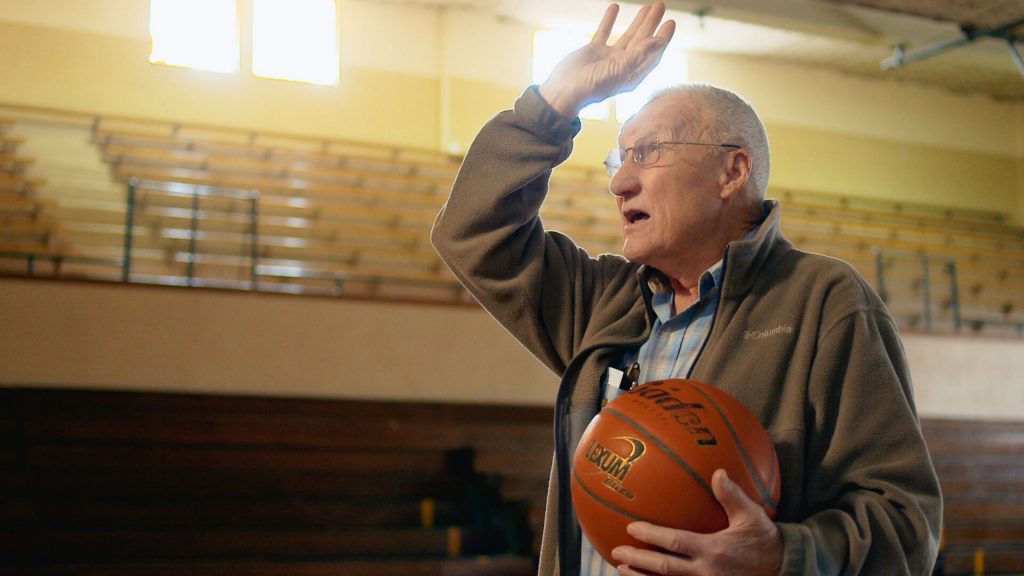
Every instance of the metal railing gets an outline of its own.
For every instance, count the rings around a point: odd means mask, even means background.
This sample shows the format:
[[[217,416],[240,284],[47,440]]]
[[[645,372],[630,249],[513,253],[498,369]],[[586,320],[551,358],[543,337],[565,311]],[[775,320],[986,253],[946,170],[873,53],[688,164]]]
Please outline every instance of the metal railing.
[[[941,304],[950,309],[950,327],[954,333],[961,333],[967,324],[998,326],[1006,326],[1015,330],[1018,336],[1024,336],[1024,322],[1005,318],[987,318],[964,317],[962,305],[957,264],[955,258],[925,253],[920,251],[914,252],[879,248],[878,246],[872,248],[875,260],[877,291],[887,305],[892,304],[891,278],[886,271],[888,262],[897,261],[916,263],[920,271],[920,301],[924,330],[928,332],[937,332],[934,311],[933,287],[931,272],[937,262],[949,280],[949,301]]]
[[[934,322],[930,260],[938,257],[921,252],[914,252],[886,249],[875,247],[871,248],[875,258],[876,281],[878,293],[884,302],[888,304],[892,301],[886,274],[886,261],[899,261],[912,262],[918,264],[920,268],[921,307],[925,330],[930,332],[935,330]],[[940,257],[942,265],[950,279],[950,306],[952,314],[953,330],[959,332],[962,326],[962,322],[960,314],[960,303],[955,259],[950,257]]]
[[[122,272],[122,282],[132,282],[132,257],[136,215],[140,190],[154,191],[171,196],[191,198],[186,279],[186,286],[195,286],[195,265],[198,259],[198,228],[200,217],[200,198],[222,198],[247,201],[250,205],[248,213],[250,250],[249,261],[250,289],[255,290],[259,289],[259,202],[260,194],[258,190],[235,189],[173,182],[142,180],[133,177],[128,182]]]
[[[49,262],[55,276],[61,276],[61,265],[76,263],[105,268],[102,277],[126,282],[197,286],[211,286],[290,293],[325,293],[338,296],[349,294],[351,285],[399,286],[445,292],[440,298],[455,302],[467,302],[466,294],[454,281],[444,282],[396,272],[385,276],[368,270],[321,270],[293,261],[279,261],[264,255],[260,233],[260,190],[208,186],[199,184],[133,178],[127,184],[123,237],[120,256],[84,255],[50,249],[0,252],[0,258],[25,260],[27,275],[35,276],[39,262]],[[966,324],[975,327],[986,325],[1011,327],[1020,336],[1024,336],[1024,322],[1000,317],[963,317],[957,263],[953,257],[873,247],[877,291],[886,303],[892,307],[896,277],[889,268],[893,262],[900,262],[901,276],[911,265],[919,269],[919,296],[920,329],[930,332],[943,331],[962,332]],[[186,216],[188,225],[171,231],[176,239],[187,241],[187,249],[174,255],[186,264],[183,276],[179,271],[172,275],[161,272],[155,274],[137,273],[133,267],[140,216],[147,210],[145,199],[150,194],[188,198],[187,208],[173,208],[175,212]],[[237,278],[230,279],[199,276],[196,266],[204,261],[200,243],[204,201],[215,198],[242,201],[246,208],[238,223],[245,231],[241,234],[240,247],[248,243],[248,255],[239,254],[242,263]],[[931,276],[940,268],[948,280],[949,301],[935,302],[936,287]],[[949,323],[940,327],[936,305],[949,310]],[[205,260],[216,262],[218,257],[207,254]],[[317,285],[302,285],[300,281],[314,281]],[[318,291],[315,286],[327,285],[327,289]]]
[[[324,293],[324,291],[287,283],[268,281],[268,278],[296,281],[310,280],[328,285],[326,293],[335,296],[348,295],[354,293],[349,287],[355,285],[389,286],[420,290],[426,289],[440,291],[441,296],[428,299],[467,303],[466,293],[454,279],[447,281],[410,277],[397,270],[386,274],[348,270],[320,270],[304,266],[297,262],[282,262],[262,255],[259,221],[261,196],[259,190],[217,187],[195,184],[130,178],[127,191],[124,241],[120,277],[122,282],[139,282],[197,286],[241,287],[254,290],[294,293]],[[184,260],[187,264],[183,282],[175,278],[163,278],[141,277],[133,272],[134,240],[140,212],[145,210],[144,202],[139,201],[149,193],[190,198],[188,230],[175,230],[178,238],[188,242]],[[245,201],[248,205],[246,220],[247,231],[241,241],[248,241],[249,249],[246,280],[232,281],[197,278],[196,266],[203,258],[199,245],[201,234],[199,229],[203,214],[201,201],[214,198]]]

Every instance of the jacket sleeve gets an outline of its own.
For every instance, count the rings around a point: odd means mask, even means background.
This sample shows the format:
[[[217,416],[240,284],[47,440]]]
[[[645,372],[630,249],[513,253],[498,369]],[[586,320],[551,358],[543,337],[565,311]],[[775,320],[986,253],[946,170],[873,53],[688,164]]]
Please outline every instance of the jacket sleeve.
[[[785,549],[783,575],[819,575],[930,574],[937,554],[942,505],[938,481],[916,416],[907,364],[898,333],[883,305],[868,296],[867,302],[823,327],[810,375],[807,409],[808,437],[803,508],[810,513],[801,523],[780,523]]]
[[[553,168],[569,157],[573,138],[580,128],[579,119],[569,121],[550,108],[534,87],[530,88],[517,100],[513,109],[500,113],[484,126],[468,151],[449,198],[436,220],[431,235],[432,244],[456,277],[479,303],[550,369],[561,375],[580,344],[590,311],[611,273],[622,280],[629,272],[624,260],[610,255],[593,258],[562,234],[545,231],[539,215]]]

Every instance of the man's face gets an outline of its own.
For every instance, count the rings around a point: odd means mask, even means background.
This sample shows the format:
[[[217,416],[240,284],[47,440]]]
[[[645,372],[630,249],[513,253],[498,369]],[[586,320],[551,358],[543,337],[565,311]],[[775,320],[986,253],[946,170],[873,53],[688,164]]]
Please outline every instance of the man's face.
[[[657,163],[642,168],[635,163],[630,152],[610,184],[610,190],[616,197],[624,238],[623,255],[632,261],[653,266],[669,274],[689,257],[717,241],[716,234],[723,224],[720,172],[720,149],[701,146],[679,145],[664,145]],[[687,133],[673,135],[671,127],[680,125],[680,111],[684,109],[695,110],[696,99],[686,95],[669,95],[651,102],[624,126],[619,137],[619,148],[632,147],[640,139],[654,137],[666,142],[678,140],[702,141],[700,130],[696,128]]]

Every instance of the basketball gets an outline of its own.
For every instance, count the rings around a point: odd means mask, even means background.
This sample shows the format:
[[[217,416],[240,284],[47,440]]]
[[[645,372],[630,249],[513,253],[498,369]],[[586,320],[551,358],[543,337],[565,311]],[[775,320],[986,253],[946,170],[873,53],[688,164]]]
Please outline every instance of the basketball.
[[[587,427],[574,454],[571,487],[572,498],[580,526],[596,550],[612,565],[611,550],[620,545],[652,548],[627,535],[626,526],[635,520],[707,534],[728,527],[727,516],[711,490],[711,476],[717,468],[725,469],[732,480],[774,520],[780,492],[778,462],[772,440],[753,414],[735,398],[712,386],[691,380],[674,379],[646,383],[611,401]]]

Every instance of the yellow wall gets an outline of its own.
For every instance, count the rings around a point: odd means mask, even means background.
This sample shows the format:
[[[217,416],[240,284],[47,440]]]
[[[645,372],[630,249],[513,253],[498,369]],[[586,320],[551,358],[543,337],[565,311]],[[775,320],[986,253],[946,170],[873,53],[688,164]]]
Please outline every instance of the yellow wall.
[[[818,68],[804,67],[778,62],[708,54],[694,54],[689,61],[690,78],[720,84],[738,91],[751,101],[768,124],[798,127],[831,133],[848,134],[906,143],[988,153],[1004,156],[1024,156],[1024,143],[1018,130],[1024,106],[1020,103],[999,102],[985,96],[962,94],[905,82],[893,82],[875,78],[858,77]]]
[[[825,70],[701,53],[690,58],[690,79],[716,83],[735,89],[751,101],[767,125],[773,158],[773,173],[770,186],[955,207],[996,210],[1024,225],[1024,187],[1015,176],[1016,166],[1024,156],[1024,103],[999,102],[984,96],[959,94],[918,85],[855,77]]]
[[[481,310],[245,294],[0,279],[0,383],[190,391],[545,404],[553,397],[555,380]],[[0,1],[0,102],[462,151],[488,117],[509,106],[529,81],[530,27],[479,13],[358,0],[340,0],[343,32],[341,85],[321,87],[149,65],[145,0],[91,0],[86,11],[81,0]],[[689,64],[691,78],[732,87],[750,99],[766,121],[773,147],[775,187],[999,210],[1024,224],[1024,105],[768,62],[694,53]],[[905,339],[923,414],[1020,417],[1019,344],[909,335]],[[571,162],[598,167],[618,131],[615,123],[587,121]]]
[[[896,142],[873,137],[831,133],[797,127],[768,125],[773,157],[771,186],[795,190],[826,191],[854,196],[965,208],[998,210],[1010,214],[1016,206],[1017,194],[1016,164],[1013,159],[986,153]]]
[[[450,91],[450,116],[451,122],[445,145],[450,152],[463,154],[481,127],[502,108],[509,108],[522,90],[469,79],[454,78],[449,81]],[[494,107],[497,102],[504,103],[504,106]]]
[[[553,403],[558,381],[482,311],[472,308],[378,303],[308,297],[102,284],[83,284],[0,278],[0,386],[10,385],[333,398],[541,405]],[[921,416],[1020,419],[1024,392],[1018,377],[1024,370],[1019,341],[910,334],[902,336],[914,382],[915,399]],[[436,337],[441,326],[445,337]]]
[[[1016,209],[1013,219],[1013,221],[1020,225],[1024,225],[1024,158],[1017,160],[1017,183],[1016,188],[1017,192]],[[1024,133],[1024,123],[1022,121],[1021,132]]]
[[[255,78],[249,75],[228,75],[148,64],[149,43],[144,39],[106,36],[76,31],[21,26],[0,22],[0,53],[5,54],[0,70],[0,102],[89,112],[222,125],[397,144],[422,148],[436,148],[437,82],[435,78],[359,68],[346,68],[338,87],[319,86]]]
[[[559,381],[491,319],[477,308],[385,303],[238,292],[57,282],[0,278],[0,385],[20,385],[343,398],[551,405]],[[436,337],[444,326],[444,338]]]
[[[325,87],[254,78],[246,73],[224,75],[148,64],[145,0],[95,0],[95,12],[62,19],[59,11],[38,8],[19,12],[20,1],[0,0],[0,102],[287,132],[463,152],[481,125],[496,112],[508,107],[529,81],[531,27],[478,12],[372,3],[367,0],[341,0],[343,77],[339,86]],[[851,77],[828,71],[727,56],[695,53],[689,57],[690,78],[732,87],[750,99],[765,120],[773,146],[774,168],[772,187],[996,210],[1024,225],[1024,106],[918,86]],[[599,167],[619,128],[614,122],[586,122],[570,163]],[[53,0],[69,10],[75,2]]]

